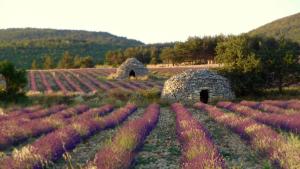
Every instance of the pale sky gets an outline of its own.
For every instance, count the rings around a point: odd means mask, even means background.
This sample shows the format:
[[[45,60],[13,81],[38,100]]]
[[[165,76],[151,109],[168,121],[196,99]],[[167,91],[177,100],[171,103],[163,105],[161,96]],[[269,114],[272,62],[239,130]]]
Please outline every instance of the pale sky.
[[[179,41],[184,41],[190,36],[216,35],[221,33],[226,34],[237,34],[251,30],[257,27],[279,18],[300,12],[300,0],[0,0],[0,29],[7,28],[21,28],[26,27],[45,28],[70,29],[109,32],[116,35],[139,40],[145,43],[149,43]]]

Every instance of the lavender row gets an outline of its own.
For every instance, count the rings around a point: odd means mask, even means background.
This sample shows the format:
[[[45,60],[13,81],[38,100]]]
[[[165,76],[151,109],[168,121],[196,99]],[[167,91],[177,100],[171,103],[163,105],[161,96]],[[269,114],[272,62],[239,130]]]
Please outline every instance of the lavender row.
[[[14,119],[18,117],[18,116],[22,116],[23,114],[32,113],[42,109],[42,107],[38,105],[34,106],[32,106],[19,109],[13,110],[9,112],[5,115],[0,115],[0,121],[5,120]]]
[[[111,88],[115,88],[119,86],[109,81],[102,81],[102,83],[103,83],[109,87]],[[91,71],[87,71],[86,74],[87,74],[96,79],[97,79],[98,76],[95,72]]]
[[[281,107],[282,108],[286,108],[291,109],[300,110],[300,100],[286,100],[288,101],[280,100],[266,100],[262,102],[265,103]]]
[[[17,127],[20,127],[25,124],[28,123],[34,119],[37,119],[45,117],[57,113],[66,109],[66,105],[55,105],[47,109],[43,109],[32,112],[30,111],[19,111],[15,112],[20,114],[11,113],[13,114],[9,116],[8,115],[5,119],[3,118],[2,117],[2,121],[0,121],[1,126],[0,127],[0,133],[5,132],[11,132],[11,129],[13,129]]]
[[[250,118],[244,118],[231,113],[224,113],[221,109],[201,103],[196,103],[195,107],[207,112],[211,118],[229,128],[238,134],[244,139],[248,140],[251,145],[256,149],[262,152],[267,154],[269,158],[273,163],[276,168],[285,168],[283,169],[300,168],[300,150],[298,149],[296,144],[288,143],[283,137],[273,130],[265,125],[257,122]]]
[[[82,120],[94,118],[99,118],[105,115],[106,115],[112,111],[113,111],[113,106],[109,104],[106,105],[99,108],[95,108],[91,109],[90,110],[72,118],[70,118],[66,119],[66,124],[71,124],[80,120]]]
[[[47,77],[45,71],[30,71],[29,77],[30,79],[30,86],[32,91],[38,91],[36,79],[35,75],[37,72],[40,78],[38,84],[42,86],[46,93],[52,93],[53,89],[49,82],[49,78],[53,78],[54,81],[58,88],[65,95],[72,94],[68,92],[74,91],[81,94],[88,92],[96,93],[100,87],[104,91],[114,88],[121,88],[127,90],[134,91],[140,89],[146,89],[150,87],[157,86],[161,87],[162,86],[151,82],[140,83],[132,81],[126,82],[117,80],[112,82],[108,81],[99,82],[96,78],[98,74],[92,70],[63,70],[59,72],[55,71],[49,71],[49,73],[55,72],[57,73],[61,73],[62,77],[67,83],[63,84],[61,80],[54,74]]]
[[[29,111],[35,111],[42,108],[40,105],[35,105],[31,106],[22,108],[25,109]],[[16,111],[21,110],[20,108],[14,107],[13,108],[9,110],[12,112]]]
[[[287,115],[285,114],[274,114],[264,113],[258,110],[253,109],[249,107],[237,104],[230,102],[218,102],[217,106],[233,111],[252,118],[259,122],[276,127],[278,127],[285,130],[290,131],[297,133],[300,133],[300,114]]]
[[[194,119],[189,111],[182,105],[178,103],[174,103],[171,107],[176,114],[176,129],[177,135],[182,146],[182,164],[181,168],[184,169],[212,168],[216,169],[220,169],[225,168],[224,160],[218,151],[211,138],[211,136],[205,127],[200,123]]]
[[[87,87],[90,91],[94,93],[97,92],[98,89],[96,88],[94,84],[90,83],[90,81],[87,81],[83,79],[78,75],[80,74],[76,74],[72,71],[68,71],[72,76],[76,78],[76,80],[77,80],[82,84]]]
[[[23,110],[14,113],[10,116],[6,116],[1,118],[3,120],[0,120],[2,125],[0,126],[6,125],[6,123],[11,123],[11,121],[15,121],[13,123],[22,121],[26,121],[34,119],[36,119],[40,118],[45,117],[63,110],[67,108],[67,106],[65,105],[55,105],[49,108],[43,109],[39,109],[39,108],[33,111],[28,110],[28,112],[25,108],[25,111],[21,111]],[[20,114],[17,114],[18,113]],[[6,121],[3,121],[4,120]]]
[[[73,89],[75,89],[76,92],[80,93],[84,93],[84,92],[79,85],[78,85],[71,79],[64,73],[66,72],[61,72],[61,74],[63,77]]]
[[[269,113],[284,114],[289,114],[300,113],[300,112],[293,109],[286,109],[276,106],[274,106],[274,105],[261,102],[247,101],[241,101],[240,104],[246,106],[250,107],[254,109],[258,109]]]
[[[38,91],[35,79],[34,72],[32,71],[29,72],[30,84],[30,90],[34,91]]]
[[[53,91],[50,84],[49,83],[43,71],[39,71],[40,75],[43,85],[46,89],[46,92],[50,93],[53,92]]]
[[[152,130],[155,127],[159,117],[160,110],[159,105],[155,104],[151,104],[153,105],[149,105],[144,114],[141,118],[136,119],[130,121],[117,131],[111,143],[104,146],[95,156],[94,160],[88,164],[87,168],[100,169],[118,169],[120,168],[125,169],[130,167],[135,156],[137,148],[142,145],[147,136]]]
[[[113,88],[118,88],[116,87],[121,88],[127,90],[135,90],[140,89],[136,86],[132,85],[128,83],[126,83],[120,80],[117,80],[113,82],[107,81],[105,82]],[[95,77],[97,77],[97,73],[93,72],[95,71],[90,71],[91,75]]]
[[[33,120],[26,120],[10,121],[0,127],[0,149],[4,149],[11,145],[16,144],[31,137],[35,137],[52,131],[64,125],[65,123],[65,119],[84,112],[90,109],[86,106],[84,105],[80,105],[73,108],[69,108],[58,112],[53,114],[46,118],[37,119]]]
[[[90,75],[87,73],[89,72],[77,71],[77,73],[91,81],[92,83],[103,90],[107,91],[108,90],[111,88],[107,85],[101,83],[96,79]]]
[[[52,76],[55,82],[58,86],[61,91],[62,91],[65,95],[68,91],[61,81],[60,80],[55,73],[56,72],[50,72],[50,73]]]
[[[36,169],[39,168],[44,168],[48,164],[53,161],[60,159],[65,152],[72,149],[82,141],[80,140],[87,138],[97,132],[106,128],[115,126],[123,121],[133,112],[137,109],[135,105],[129,104],[124,107],[108,115],[103,117],[91,118],[87,118],[79,119],[68,125],[55,131],[48,134],[29,145],[16,152],[11,156],[3,159],[0,163],[0,168],[6,169],[11,168],[15,169],[32,168]],[[103,111],[107,111],[107,106],[103,106],[105,107],[99,109],[99,113]]]
[[[127,90],[135,90],[143,88],[145,88],[146,87],[142,85],[134,82],[126,83],[122,81],[116,81],[116,83],[114,84],[110,82],[107,81],[106,84],[103,84],[101,83],[93,77],[87,72],[77,71],[77,73],[86,78],[87,80],[88,78],[88,82],[84,82],[84,81],[81,83],[85,83],[88,88],[94,92],[98,89],[93,86],[94,85],[101,88],[105,90],[107,90],[109,89],[117,86],[123,88]],[[72,71],[71,73],[75,76],[76,76]]]

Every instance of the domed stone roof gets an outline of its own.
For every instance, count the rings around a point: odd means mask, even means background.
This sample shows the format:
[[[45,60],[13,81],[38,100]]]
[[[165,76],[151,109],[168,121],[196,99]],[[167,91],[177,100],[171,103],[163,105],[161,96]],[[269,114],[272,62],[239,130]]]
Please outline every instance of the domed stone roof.
[[[168,81],[171,81],[179,83],[188,83],[192,80],[207,79],[222,80],[226,81],[227,79],[224,77],[212,71],[210,71],[206,69],[202,70],[189,70],[185,71],[182,73],[171,77]]]
[[[128,58],[126,61],[119,66],[115,75],[115,78],[120,79],[124,79],[132,77],[143,77],[148,75],[148,69],[139,61],[135,58]]]
[[[178,101],[183,102],[195,102],[200,101],[207,102],[215,100],[232,99],[235,97],[231,89],[229,81],[224,77],[216,73],[216,72],[205,69],[203,70],[188,70],[180,74],[174,76],[169,79],[165,82],[164,87],[162,93],[162,98],[170,100]]]

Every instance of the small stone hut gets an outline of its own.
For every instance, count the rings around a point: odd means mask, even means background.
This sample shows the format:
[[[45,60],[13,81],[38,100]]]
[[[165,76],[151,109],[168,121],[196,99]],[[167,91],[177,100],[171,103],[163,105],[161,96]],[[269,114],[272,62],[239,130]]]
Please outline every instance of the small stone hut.
[[[164,85],[162,93],[162,98],[173,101],[188,102],[192,103],[200,101],[204,103],[207,103],[214,100],[229,100],[234,98],[235,96],[231,89],[229,81],[224,77],[212,71],[206,69],[204,70],[188,70],[180,74],[174,76],[167,80]]]
[[[149,71],[148,70],[142,63],[135,58],[128,58],[126,61],[119,66],[116,72],[116,74],[114,74],[114,78],[119,79],[135,78],[144,77],[148,76]]]

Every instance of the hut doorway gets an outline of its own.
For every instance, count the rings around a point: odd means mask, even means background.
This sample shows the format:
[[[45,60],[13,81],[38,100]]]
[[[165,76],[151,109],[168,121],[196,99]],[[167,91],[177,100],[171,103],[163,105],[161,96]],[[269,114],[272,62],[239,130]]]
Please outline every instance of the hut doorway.
[[[200,95],[200,101],[206,104],[207,103],[208,103],[209,96],[209,92],[206,88],[206,90],[201,90]]]
[[[135,73],[132,69],[129,74],[130,79],[131,77],[135,77]]]

